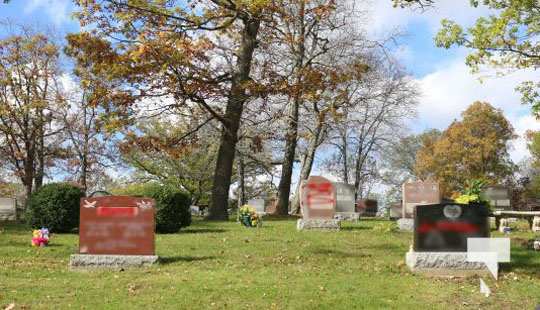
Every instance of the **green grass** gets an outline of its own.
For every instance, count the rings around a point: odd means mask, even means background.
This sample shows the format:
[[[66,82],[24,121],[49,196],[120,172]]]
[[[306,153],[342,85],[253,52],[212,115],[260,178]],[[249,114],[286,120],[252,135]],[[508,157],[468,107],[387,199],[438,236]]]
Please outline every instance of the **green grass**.
[[[45,248],[30,247],[31,231],[22,225],[0,225],[0,308],[14,302],[18,308],[45,309],[83,308],[132,309],[314,309],[487,309],[534,309],[540,302],[540,253],[526,249],[522,243],[534,235],[526,231],[524,222],[520,223],[520,230],[512,235],[512,263],[504,264],[498,281],[486,281],[494,293],[488,298],[480,294],[478,278],[456,279],[435,279],[409,273],[404,263],[404,257],[412,238],[412,233],[388,231],[393,224],[387,220],[363,220],[357,224],[346,223],[341,232],[296,232],[294,220],[265,221],[261,229],[247,229],[234,222],[207,222],[195,220],[192,226],[177,234],[156,236],[157,253],[163,260],[156,266],[141,269],[84,271],[70,271],[68,267],[69,255],[77,251],[78,236],[71,234],[52,235],[52,246]]]

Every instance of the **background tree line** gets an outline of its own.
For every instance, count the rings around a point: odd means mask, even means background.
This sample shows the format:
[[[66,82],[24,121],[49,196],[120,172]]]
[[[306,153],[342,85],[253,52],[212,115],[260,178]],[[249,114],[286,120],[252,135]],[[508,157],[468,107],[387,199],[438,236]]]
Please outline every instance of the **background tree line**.
[[[414,115],[418,92],[417,87],[397,62],[388,55],[385,37],[379,43],[368,38],[359,22],[365,12],[353,2],[328,0],[278,0],[238,1],[220,0],[174,1],[101,1],[75,1],[82,30],[68,35],[64,43],[28,28],[15,26],[0,43],[0,146],[6,179],[17,177],[28,194],[41,186],[46,176],[76,181],[86,190],[116,185],[122,182],[141,182],[153,180],[173,185],[190,193],[194,204],[210,204],[209,219],[226,219],[231,191],[240,205],[251,197],[277,192],[277,214],[287,214],[291,198],[293,211],[298,212],[297,189],[290,186],[307,178],[316,166],[355,186],[357,198],[368,198],[380,184],[394,187],[408,178],[436,178],[448,193],[457,189],[465,178],[481,177],[497,182],[510,178],[517,169],[508,159],[508,143],[514,136],[513,129],[499,111],[484,103],[475,103],[444,132],[432,131],[409,137],[404,124]],[[489,19],[481,19],[468,31],[447,20],[435,41],[440,46],[464,45],[472,50],[467,62],[474,69],[481,65],[505,66],[519,69],[536,67],[536,4],[530,1],[483,1],[497,12]],[[523,101],[536,107],[537,85],[526,81],[519,89],[523,94]],[[394,0],[396,6],[430,8],[436,1]],[[299,172],[298,180],[292,180],[295,162]]]

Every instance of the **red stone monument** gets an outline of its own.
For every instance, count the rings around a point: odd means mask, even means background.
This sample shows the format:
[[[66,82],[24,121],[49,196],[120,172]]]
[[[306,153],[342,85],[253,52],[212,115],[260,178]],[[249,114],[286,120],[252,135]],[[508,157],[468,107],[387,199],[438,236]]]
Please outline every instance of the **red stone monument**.
[[[340,230],[340,221],[335,219],[337,198],[336,189],[333,183],[323,177],[317,176],[310,176],[307,180],[302,183],[300,187],[300,202],[303,218],[298,220],[297,225],[298,230],[316,229],[319,230]]]
[[[412,182],[404,183],[402,188],[403,202],[403,215],[402,213],[403,218],[413,218],[414,214],[414,209],[417,205],[434,204],[438,204],[441,202],[441,198],[439,186],[438,182],[422,181],[418,181],[416,182]]]
[[[71,266],[82,266],[107,265],[111,263],[115,265],[142,265],[156,261],[155,250],[155,203],[154,199],[125,196],[104,196],[100,197],[81,198],[80,205],[79,248],[79,254],[71,256]]]
[[[317,218],[322,219],[333,219],[336,211],[336,189],[332,182],[323,177],[317,176],[312,176],[300,186],[301,207],[304,219],[313,219]]]

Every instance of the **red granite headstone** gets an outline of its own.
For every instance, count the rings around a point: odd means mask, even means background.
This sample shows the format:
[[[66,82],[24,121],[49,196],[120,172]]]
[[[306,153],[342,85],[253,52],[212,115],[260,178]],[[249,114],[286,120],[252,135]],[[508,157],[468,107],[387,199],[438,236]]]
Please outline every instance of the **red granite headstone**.
[[[155,227],[155,203],[154,199],[125,196],[105,196],[103,197],[82,198],[80,204],[79,252],[81,254],[139,255],[155,255],[154,233]]]
[[[331,182],[325,178],[318,176],[310,176],[307,181],[302,182],[300,188],[301,206],[304,219],[312,219],[316,218],[323,219],[333,219],[335,214],[336,206],[336,189],[332,182]]]
[[[439,185],[437,182],[431,182],[427,181],[425,182],[420,181],[416,182],[409,182],[403,184],[402,192],[403,198],[402,197],[403,209],[403,218],[413,218],[414,214],[414,210],[417,205],[436,204],[440,203],[441,199]]]

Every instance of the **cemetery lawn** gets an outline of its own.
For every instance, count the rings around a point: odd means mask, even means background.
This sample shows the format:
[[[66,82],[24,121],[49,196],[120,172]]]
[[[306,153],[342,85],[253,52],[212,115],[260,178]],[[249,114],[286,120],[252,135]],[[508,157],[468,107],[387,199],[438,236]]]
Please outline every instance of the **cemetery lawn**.
[[[363,219],[357,224],[345,223],[341,232],[297,232],[294,219],[266,220],[261,229],[247,229],[234,222],[207,222],[195,219],[193,225],[177,234],[156,235],[157,254],[162,258],[158,265],[141,269],[82,271],[72,271],[68,269],[69,256],[77,250],[78,236],[74,234],[56,234],[52,236],[52,246],[45,248],[30,247],[31,231],[23,225],[0,224],[0,310],[13,302],[16,309],[62,309],[67,308],[102,309],[379,309],[533,309],[540,304],[540,253],[525,249],[524,243],[535,235],[526,229],[526,222],[519,222],[519,231],[512,234],[512,263],[502,265],[498,282],[484,276],[493,293],[489,298],[479,294],[479,278],[455,279],[437,279],[411,274],[403,263],[413,234],[394,231],[395,224],[391,221]]]

